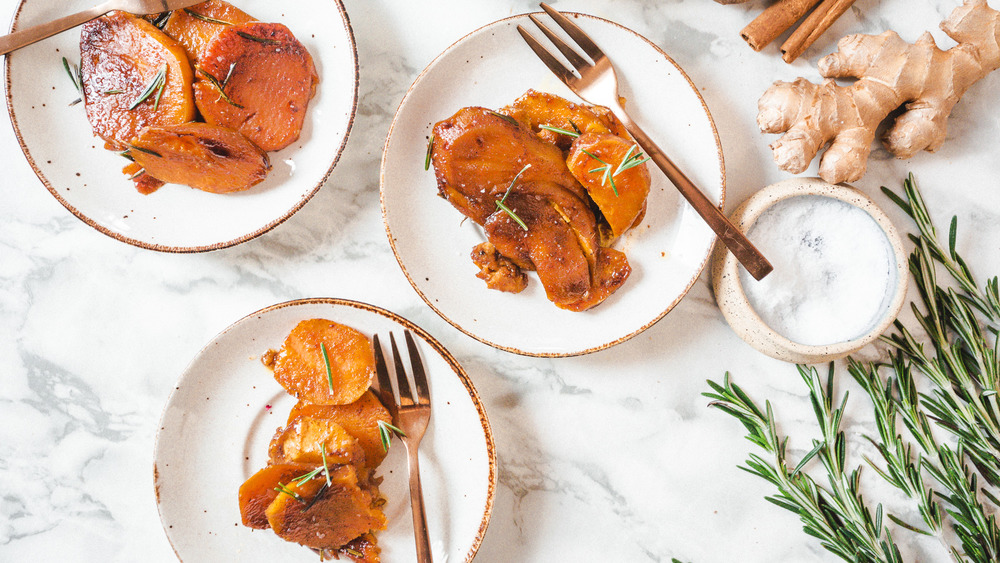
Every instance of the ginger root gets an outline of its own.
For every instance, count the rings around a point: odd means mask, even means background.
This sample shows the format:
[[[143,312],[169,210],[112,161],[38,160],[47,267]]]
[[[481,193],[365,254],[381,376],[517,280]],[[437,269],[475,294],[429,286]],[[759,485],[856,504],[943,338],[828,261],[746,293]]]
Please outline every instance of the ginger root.
[[[818,86],[800,77],[792,83],[777,81],[759,100],[758,125],[763,133],[786,133],[771,145],[775,161],[783,171],[803,173],[822,146],[829,145],[821,160],[819,172],[823,179],[832,183],[856,181],[863,176],[877,127],[892,112],[905,103],[905,110],[885,132],[882,141],[887,150],[898,158],[909,158],[921,150],[934,151],[945,141],[948,116],[954,106],[970,86],[1000,66],[1000,12],[990,8],[984,0],[967,0],[941,23],[942,30],[959,44],[945,52],[939,49],[928,32],[913,44],[906,43],[892,30],[879,35],[850,35],[838,42],[838,50],[819,61],[819,73],[829,80]],[[851,86],[838,86],[832,78],[857,78]]]

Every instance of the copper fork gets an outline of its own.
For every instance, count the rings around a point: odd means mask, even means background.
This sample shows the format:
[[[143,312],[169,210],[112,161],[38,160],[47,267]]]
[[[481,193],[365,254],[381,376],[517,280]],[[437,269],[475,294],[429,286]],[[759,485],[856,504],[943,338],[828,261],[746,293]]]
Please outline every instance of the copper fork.
[[[568,18],[545,3],[540,3],[542,8],[576,43],[586,56],[580,53],[549,28],[534,14],[528,14],[532,21],[574,68],[568,68],[553,54],[521,26],[517,26],[518,31],[530,47],[548,68],[568,87],[585,101],[610,108],[650,159],[655,163],[754,278],[760,280],[774,269],[771,264],[670,159],[629,116],[620,100],[617,75],[611,61],[586,33]]]
[[[0,56],[61,32],[80,25],[114,10],[124,11],[137,15],[145,15],[181,9],[200,3],[205,0],[108,0],[98,6],[42,24],[8,34],[0,37]]]
[[[410,495],[417,559],[419,563],[431,563],[432,560],[419,471],[418,447],[428,425],[431,414],[430,396],[427,377],[417,348],[410,331],[406,330],[404,334],[412,371],[412,385],[405,369],[393,335],[389,335],[393,359],[398,401],[393,391],[393,387],[377,334],[373,337],[379,398],[390,413],[394,425],[402,431],[401,439],[407,451]]]

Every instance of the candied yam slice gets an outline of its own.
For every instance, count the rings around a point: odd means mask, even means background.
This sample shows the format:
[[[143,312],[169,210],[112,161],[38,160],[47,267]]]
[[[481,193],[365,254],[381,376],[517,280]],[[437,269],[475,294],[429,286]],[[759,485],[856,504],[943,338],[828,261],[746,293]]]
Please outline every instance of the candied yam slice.
[[[279,494],[266,510],[267,519],[275,533],[285,539],[311,548],[336,550],[362,535],[373,531],[385,529],[386,519],[379,507],[379,497],[360,487],[355,467],[348,465],[330,467],[330,485],[326,487],[326,479],[321,476],[304,482],[286,484],[287,493]]]
[[[115,11],[84,24],[81,34],[81,74],[86,112],[94,133],[102,138],[110,149],[122,151],[143,127],[171,125],[191,121],[196,116],[192,88],[192,70],[182,46],[147,21],[123,12]],[[162,87],[149,88],[158,84],[162,75]]]
[[[624,126],[608,108],[575,103],[556,95],[530,89],[512,104],[501,109],[499,113],[509,116],[527,125],[543,140],[557,145],[563,150],[568,150],[574,137],[541,127],[545,126],[579,134],[592,133],[610,133],[621,136],[629,135]]]
[[[190,60],[195,62],[199,60],[209,42],[228,26],[244,24],[254,20],[253,17],[225,1],[219,0],[208,0],[190,7],[173,11],[162,29],[165,33],[179,42],[184,48]]]
[[[268,466],[254,474],[241,485],[239,491],[239,504],[243,525],[258,529],[266,529],[270,527],[265,512],[267,508],[279,494],[276,489],[279,483],[284,484],[289,483],[297,477],[305,475],[314,470],[315,466],[300,464],[279,464]]]
[[[237,129],[265,151],[281,150],[299,138],[309,101],[314,95],[318,77],[310,54],[285,26],[277,23],[252,23],[225,27],[207,46],[200,60],[194,88],[197,106],[206,122]]]
[[[235,130],[203,123],[191,122],[177,125],[144,128],[132,142],[129,153],[136,163],[142,167],[148,175],[165,182],[187,185],[205,191],[215,193],[228,193],[246,190],[264,180],[270,168],[268,155]]]
[[[297,398],[315,404],[327,404],[344,405],[354,402],[368,390],[374,377],[374,352],[370,339],[356,329],[325,319],[311,319],[300,322],[289,334],[274,361],[274,377],[288,392]],[[329,362],[329,377],[323,352],[324,348]]]
[[[289,415],[301,418],[308,417],[328,419],[338,424],[357,440],[364,453],[367,468],[377,467],[384,459],[386,452],[382,444],[378,421],[391,424],[391,416],[372,391],[367,391],[356,401],[347,405],[316,405],[305,403],[297,404]]]
[[[365,464],[365,452],[358,440],[343,427],[332,420],[301,415],[284,429],[277,432],[269,447],[270,463],[294,463],[323,464],[325,454],[326,464],[349,464],[361,466]]]
[[[643,216],[650,187],[650,175],[646,164],[641,164],[624,169],[623,161],[634,161],[644,158],[638,146],[629,139],[614,135],[589,133],[581,136],[573,144],[566,163],[570,171],[584,187],[611,228],[613,238],[619,237],[636,223]],[[610,167],[610,174],[604,171],[605,166]]]

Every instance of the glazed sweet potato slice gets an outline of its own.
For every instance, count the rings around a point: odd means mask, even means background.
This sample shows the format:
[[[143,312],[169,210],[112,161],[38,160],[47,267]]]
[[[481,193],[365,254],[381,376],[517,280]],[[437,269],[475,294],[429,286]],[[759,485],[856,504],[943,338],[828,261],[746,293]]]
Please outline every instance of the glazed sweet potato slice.
[[[336,550],[355,539],[372,531],[385,529],[386,518],[379,508],[379,498],[371,492],[360,487],[354,466],[344,465],[330,468],[330,485],[326,486],[326,478],[320,477],[299,483],[286,484],[287,493],[280,493],[266,510],[267,519],[275,533],[286,540],[317,549],[331,549]]]
[[[295,406],[290,414],[290,425],[295,418],[304,419],[308,417],[329,420],[336,423],[354,437],[364,452],[367,467],[372,468],[377,467],[385,457],[386,451],[382,444],[378,421],[391,424],[391,416],[372,391],[367,391],[356,401],[347,405],[315,405],[301,402]]]
[[[350,464],[360,466],[365,464],[365,452],[358,440],[343,427],[332,420],[310,416],[300,416],[284,429],[277,432],[269,447],[270,463],[296,463],[323,464],[324,458],[328,464]]]
[[[190,121],[195,117],[195,108],[191,86],[192,70],[182,46],[147,21],[123,12],[111,12],[84,25],[81,34],[81,74],[86,112],[95,134],[101,137],[109,149],[124,150],[143,127],[178,124]]]
[[[315,404],[346,405],[358,400],[369,388],[374,377],[374,352],[370,339],[356,329],[325,319],[309,319],[301,322],[291,331],[274,360],[274,377],[288,392],[297,398]]]
[[[310,54],[285,26],[277,23],[254,22],[241,25],[227,26],[207,45],[199,64],[194,87],[197,106],[206,122],[237,129],[265,151],[281,150],[299,138],[309,101],[314,95],[318,77]]]
[[[269,157],[264,152],[235,130],[202,123],[191,122],[178,125],[144,128],[131,143],[129,154],[150,176],[165,182],[187,185],[207,192],[226,193],[246,190],[264,180],[270,167]]]
[[[254,474],[241,485],[239,491],[239,503],[242,521],[245,526],[258,529],[266,529],[270,527],[265,512],[268,506],[274,501],[278,494],[276,488],[280,484],[290,483],[296,478],[307,474],[317,467],[303,464],[279,464],[268,466]]]
[[[575,103],[550,93],[529,90],[510,105],[500,109],[499,113],[510,116],[527,125],[543,140],[557,145],[563,150],[568,150],[574,137],[541,127],[545,126],[579,134],[592,133],[609,133],[621,136],[629,135],[624,126],[608,108]]]
[[[629,139],[614,135],[589,133],[581,136],[574,141],[566,163],[570,171],[585,188],[609,225],[614,238],[619,237],[641,218],[646,208],[646,201],[650,188],[650,176],[646,164],[634,165],[645,158],[636,144]]]
[[[204,52],[207,45],[223,30],[228,26],[239,25],[253,21],[253,17],[225,1],[219,0],[207,0],[207,1],[188,8],[173,11],[164,26],[163,31],[182,45],[191,61],[197,63]]]

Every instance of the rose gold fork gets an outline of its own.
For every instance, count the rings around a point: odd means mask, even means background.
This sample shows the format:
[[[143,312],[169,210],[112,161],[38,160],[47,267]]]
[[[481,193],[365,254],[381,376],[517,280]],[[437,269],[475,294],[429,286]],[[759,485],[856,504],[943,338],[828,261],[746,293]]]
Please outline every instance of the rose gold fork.
[[[529,14],[530,19],[563,55],[576,71],[568,68],[520,25],[516,27],[529,46],[548,68],[575,93],[587,102],[608,107],[616,115],[646,154],[661,170],[755,279],[761,279],[773,270],[771,264],[669,158],[629,116],[620,100],[617,76],[611,61],[589,36],[568,18],[545,3],[540,3],[542,8],[576,43],[590,59],[583,56],[545,25],[533,14]]]
[[[110,0],[87,10],[9,34],[5,36],[0,36],[0,56],[61,32],[80,25],[114,10],[124,11],[137,15],[153,14],[185,8],[199,3],[205,0]]]
[[[417,348],[409,330],[404,333],[412,370],[413,385],[409,380],[392,333],[390,337],[399,401],[395,395],[377,334],[373,337],[379,398],[392,417],[394,425],[402,431],[401,439],[407,451],[410,495],[417,557],[419,563],[431,563],[432,559],[419,473],[418,446],[427,428],[431,413],[428,383],[424,368]]]

